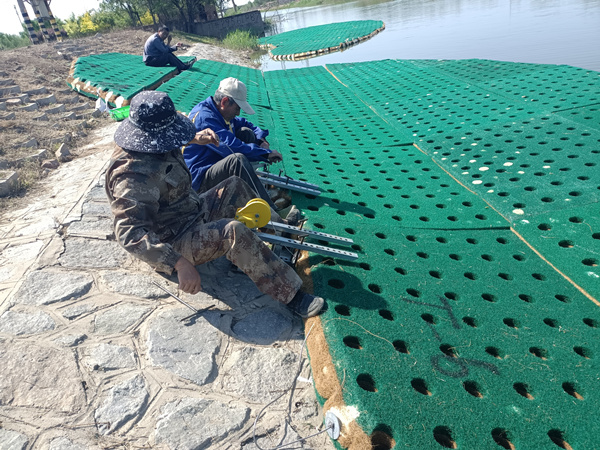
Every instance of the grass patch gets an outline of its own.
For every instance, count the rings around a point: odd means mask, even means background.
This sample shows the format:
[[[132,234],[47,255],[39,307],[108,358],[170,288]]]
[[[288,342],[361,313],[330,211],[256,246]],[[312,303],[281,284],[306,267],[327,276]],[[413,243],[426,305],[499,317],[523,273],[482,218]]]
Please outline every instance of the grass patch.
[[[250,32],[241,30],[236,30],[229,33],[222,42],[225,47],[234,50],[258,50],[258,38]]]
[[[200,36],[195,34],[178,31],[175,31],[171,33],[173,36],[172,45],[177,42],[181,41],[190,42],[193,44],[200,43],[212,45],[219,45],[220,41],[215,38],[204,36]]]

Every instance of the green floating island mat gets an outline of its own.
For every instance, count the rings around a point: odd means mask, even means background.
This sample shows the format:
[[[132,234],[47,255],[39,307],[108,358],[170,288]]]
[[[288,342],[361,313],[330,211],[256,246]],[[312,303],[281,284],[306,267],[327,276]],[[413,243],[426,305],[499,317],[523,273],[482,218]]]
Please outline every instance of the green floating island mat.
[[[595,165],[600,146],[596,107],[600,86],[596,73],[568,67],[467,60],[461,73],[461,61],[378,61],[264,73],[272,109],[273,137],[284,154],[287,174],[322,186],[322,196],[294,195],[294,201],[308,217],[307,228],[352,238],[360,259],[353,263],[312,255],[306,262],[315,291],[329,300],[327,312],[307,322],[308,344],[317,393],[325,412],[333,413],[343,422],[336,447],[353,449],[438,448],[594,448],[600,446],[600,427],[592,414],[598,406],[597,385],[600,313],[598,297],[599,209],[600,174]],[[527,96],[517,96],[518,83],[530,86]],[[566,93],[563,101],[546,94],[552,91]],[[584,94],[571,88],[585,82]]]
[[[160,86],[157,90],[168,93],[180,111],[188,114],[195,105],[215,93],[221,80],[230,77],[237,78],[247,86],[248,101],[258,115],[259,107],[266,108],[270,107],[269,100],[261,70],[207,60],[198,60],[192,69],[183,72]],[[265,123],[257,120],[256,123]]]
[[[278,60],[295,60],[308,58],[335,51],[342,50],[372,37],[385,29],[383,21],[367,20],[327,24],[303,28],[259,39],[259,44],[264,48],[268,49],[271,58]]]
[[[144,64],[141,56],[117,53],[104,54],[81,57],[73,62],[66,83],[75,91],[92,98],[102,98],[113,107],[122,107],[128,104],[132,97],[143,90],[152,90],[171,77],[177,75],[177,69],[173,67],[149,67]],[[192,57],[180,57],[181,61],[188,62]]]

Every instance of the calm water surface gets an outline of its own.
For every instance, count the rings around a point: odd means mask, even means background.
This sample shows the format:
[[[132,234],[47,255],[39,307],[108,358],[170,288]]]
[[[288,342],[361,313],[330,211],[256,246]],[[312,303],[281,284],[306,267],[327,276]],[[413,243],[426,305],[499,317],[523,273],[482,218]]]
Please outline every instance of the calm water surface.
[[[460,59],[475,58],[534,63],[563,64],[600,71],[600,0],[394,0],[390,1],[360,0],[342,4],[266,12],[276,25],[271,34],[317,25],[355,20],[383,20],[386,26],[384,31],[370,40],[344,51],[297,62],[278,62],[264,55],[261,60],[263,70],[276,70],[339,63],[387,59]]]

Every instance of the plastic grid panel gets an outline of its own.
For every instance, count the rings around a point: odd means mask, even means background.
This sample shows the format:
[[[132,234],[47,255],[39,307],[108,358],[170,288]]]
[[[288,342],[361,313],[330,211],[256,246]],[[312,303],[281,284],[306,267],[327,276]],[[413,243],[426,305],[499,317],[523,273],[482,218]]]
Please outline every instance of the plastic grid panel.
[[[129,100],[138,93],[153,86],[166,76],[177,71],[174,67],[149,67],[144,64],[141,56],[116,53],[108,53],[99,55],[92,55],[78,58],[74,66],[73,77],[88,83],[101,91],[111,91],[115,94]],[[191,57],[181,57],[183,61],[191,60]]]
[[[269,107],[269,101],[262,75],[259,70],[206,60],[199,60],[191,69],[184,72],[160,86],[157,90],[168,93],[173,100],[179,110],[187,114],[198,103],[215,93],[221,80],[228,77],[234,77],[245,83],[247,87],[248,101],[255,110],[259,107]]]
[[[482,196],[497,210],[512,221],[558,209],[569,209],[600,201],[600,173],[598,169],[600,149],[600,138],[597,133],[574,122],[552,115],[523,120],[499,123],[464,134],[455,134],[449,131],[444,140],[438,140],[432,148],[426,143],[421,147],[434,157],[462,183]]]
[[[287,172],[296,178],[315,183],[326,191],[307,206],[308,211],[313,217],[319,215],[319,220],[309,225],[320,231],[349,237],[358,242],[377,240],[393,245],[393,239],[384,231],[403,228],[471,229],[508,228],[509,224],[477,196],[466,190],[458,184],[426,156],[413,146],[396,147],[340,149],[313,150],[301,149],[290,149],[286,159]],[[371,234],[373,227],[379,227],[379,233]],[[320,217],[323,213],[329,216],[326,220]]]
[[[514,227],[517,232],[559,270],[596,298],[600,298],[600,286],[598,280],[600,276],[600,214],[600,204],[596,203],[566,210],[553,210],[545,214],[532,217],[515,222]]]
[[[369,229],[387,232],[389,241],[373,240],[365,247],[359,263],[340,263],[341,268],[317,256],[313,262],[312,278],[329,301],[329,310],[321,317],[339,379],[343,380],[345,404],[356,406],[361,413],[357,420],[368,435],[377,430],[391,435],[399,447],[430,448],[565,448],[593,448],[597,443],[597,423],[594,412],[600,395],[595,387],[598,368],[598,308],[543,262],[510,231],[483,231],[382,229],[377,222],[370,222]]]
[[[588,128],[600,131],[600,104],[590,106],[570,109],[556,113],[556,115],[581,124]]]
[[[437,66],[431,62],[427,64],[430,69],[434,67],[446,74],[467,82],[474,83],[488,91],[493,92],[525,102],[534,102],[553,111],[558,111],[591,104],[600,103],[600,73],[570,66],[560,65],[544,65],[483,60],[456,60],[440,62]]]
[[[260,45],[268,45],[276,47],[271,50],[272,55],[290,55],[315,51],[339,46],[342,44],[349,43],[356,39],[362,38],[367,36],[383,27],[383,21],[367,20],[362,21],[353,21],[315,26],[298,29],[259,39]]]

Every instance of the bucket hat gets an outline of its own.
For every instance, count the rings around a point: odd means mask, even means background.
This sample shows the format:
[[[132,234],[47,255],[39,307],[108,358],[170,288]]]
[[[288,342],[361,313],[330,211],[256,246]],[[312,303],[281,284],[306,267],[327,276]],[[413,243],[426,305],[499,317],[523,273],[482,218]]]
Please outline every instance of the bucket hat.
[[[226,96],[232,98],[240,107],[244,112],[250,115],[256,114],[247,101],[247,89],[244,83],[233,77],[222,79],[217,90]]]
[[[193,123],[187,118],[176,111],[173,102],[166,93],[154,91],[144,91],[134,96],[130,104],[129,117],[123,121],[115,133],[114,138],[116,144],[126,150],[156,154],[165,153],[178,148],[192,140],[196,133]]]

